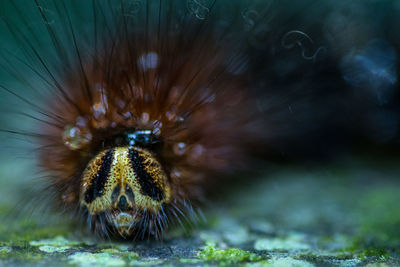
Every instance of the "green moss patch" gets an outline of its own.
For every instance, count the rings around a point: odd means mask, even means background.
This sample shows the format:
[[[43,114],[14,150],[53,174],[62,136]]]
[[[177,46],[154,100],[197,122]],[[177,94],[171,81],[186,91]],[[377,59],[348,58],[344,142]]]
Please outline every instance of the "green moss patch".
[[[21,221],[15,221],[11,226],[0,229],[0,240],[5,240],[0,242],[0,246],[25,246],[32,241],[48,239],[54,239],[54,237],[58,237],[71,232],[71,226],[67,225],[58,225],[42,226],[38,225],[33,221],[27,221],[25,220]],[[41,245],[47,245],[46,243]]]
[[[35,262],[42,261],[44,258],[42,254],[39,250],[19,247],[14,247],[13,249],[9,250],[4,250],[0,251],[0,257],[1,263],[3,263],[13,265],[19,265],[16,263],[20,262],[27,263],[31,263]]]
[[[237,263],[248,262],[254,262],[262,260],[262,257],[254,253],[242,250],[237,248],[221,249],[217,248],[215,243],[207,243],[203,250],[199,251],[197,255],[198,258],[205,261],[216,262],[220,265],[226,266]]]

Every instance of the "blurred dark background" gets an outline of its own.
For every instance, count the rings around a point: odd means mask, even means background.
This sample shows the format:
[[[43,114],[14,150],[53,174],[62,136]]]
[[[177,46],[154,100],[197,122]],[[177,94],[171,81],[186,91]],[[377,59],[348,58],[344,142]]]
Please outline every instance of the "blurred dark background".
[[[262,101],[269,101],[268,93],[265,88],[279,92],[290,92],[292,99],[287,108],[286,121],[293,123],[286,131],[288,135],[280,134],[275,143],[284,158],[299,160],[309,158],[314,159],[332,159],[354,154],[376,157],[389,156],[398,156],[399,136],[399,99],[398,70],[399,35],[395,31],[400,20],[398,16],[400,5],[395,1],[296,1],[292,4],[286,4],[283,16],[278,24],[283,27],[268,29],[277,36],[282,36],[271,46],[252,46],[256,49],[261,49],[266,58],[260,59],[254,64],[254,68],[265,68],[263,74],[269,77],[261,88],[266,96]],[[262,64],[269,61],[272,64]]]

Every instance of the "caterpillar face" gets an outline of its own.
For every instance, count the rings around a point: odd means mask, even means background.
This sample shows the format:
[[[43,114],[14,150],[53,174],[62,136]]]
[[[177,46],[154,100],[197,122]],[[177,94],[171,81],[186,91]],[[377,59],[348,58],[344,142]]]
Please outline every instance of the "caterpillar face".
[[[161,165],[152,153],[142,148],[132,146],[116,147],[102,151],[91,160],[83,173],[82,178],[80,197],[80,202],[81,206],[86,207],[91,217],[103,213],[107,214],[106,219],[107,223],[114,228],[122,236],[129,236],[135,229],[135,224],[139,224],[144,217],[144,213],[151,213],[155,215],[159,213],[163,206],[170,202],[171,190],[166,174],[163,170]]]

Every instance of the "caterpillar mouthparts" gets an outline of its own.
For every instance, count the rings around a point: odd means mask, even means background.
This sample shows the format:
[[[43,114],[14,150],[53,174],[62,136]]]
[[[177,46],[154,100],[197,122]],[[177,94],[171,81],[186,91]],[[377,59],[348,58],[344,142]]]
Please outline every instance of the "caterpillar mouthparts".
[[[250,162],[252,149],[265,145],[267,129],[260,111],[260,104],[252,94],[252,89],[260,84],[263,69],[251,76],[249,42],[255,42],[259,32],[255,19],[250,21],[243,7],[233,3],[209,1],[109,1],[93,1],[91,5],[70,1],[56,1],[49,3],[34,2],[35,14],[40,17],[46,39],[44,50],[38,32],[21,30],[18,25],[5,20],[7,27],[26,55],[22,60],[30,72],[19,77],[27,78],[32,75],[38,81],[33,87],[42,100],[39,104],[24,98],[24,94],[12,92],[32,107],[31,117],[37,121],[37,132],[30,134],[38,145],[39,166],[51,176],[47,179],[48,189],[57,193],[52,202],[56,208],[75,212],[92,231],[103,236],[112,235],[125,238],[142,238],[147,234],[160,237],[170,224],[195,218],[194,205],[202,199],[206,186],[220,175],[240,170]],[[30,15],[11,4],[22,22]],[[262,22],[264,13],[250,12]],[[230,12],[225,12],[228,5]]]

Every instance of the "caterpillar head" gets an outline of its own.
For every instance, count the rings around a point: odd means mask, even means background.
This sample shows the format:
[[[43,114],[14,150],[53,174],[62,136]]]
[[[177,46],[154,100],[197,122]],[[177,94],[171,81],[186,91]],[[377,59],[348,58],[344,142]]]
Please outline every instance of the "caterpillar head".
[[[149,216],[157,216],[164,213],[163,206],[169,203],[171,198],[171,189],[166,175],[160,163],[150,151],[136,146],[123,146],[107,149],[97,154],[89,163],[83,173],[80,191],[80,204],[87,209],[89,216],[104,216],[106,225],[114,230],[121,236],[131,236],[143,223]]]

